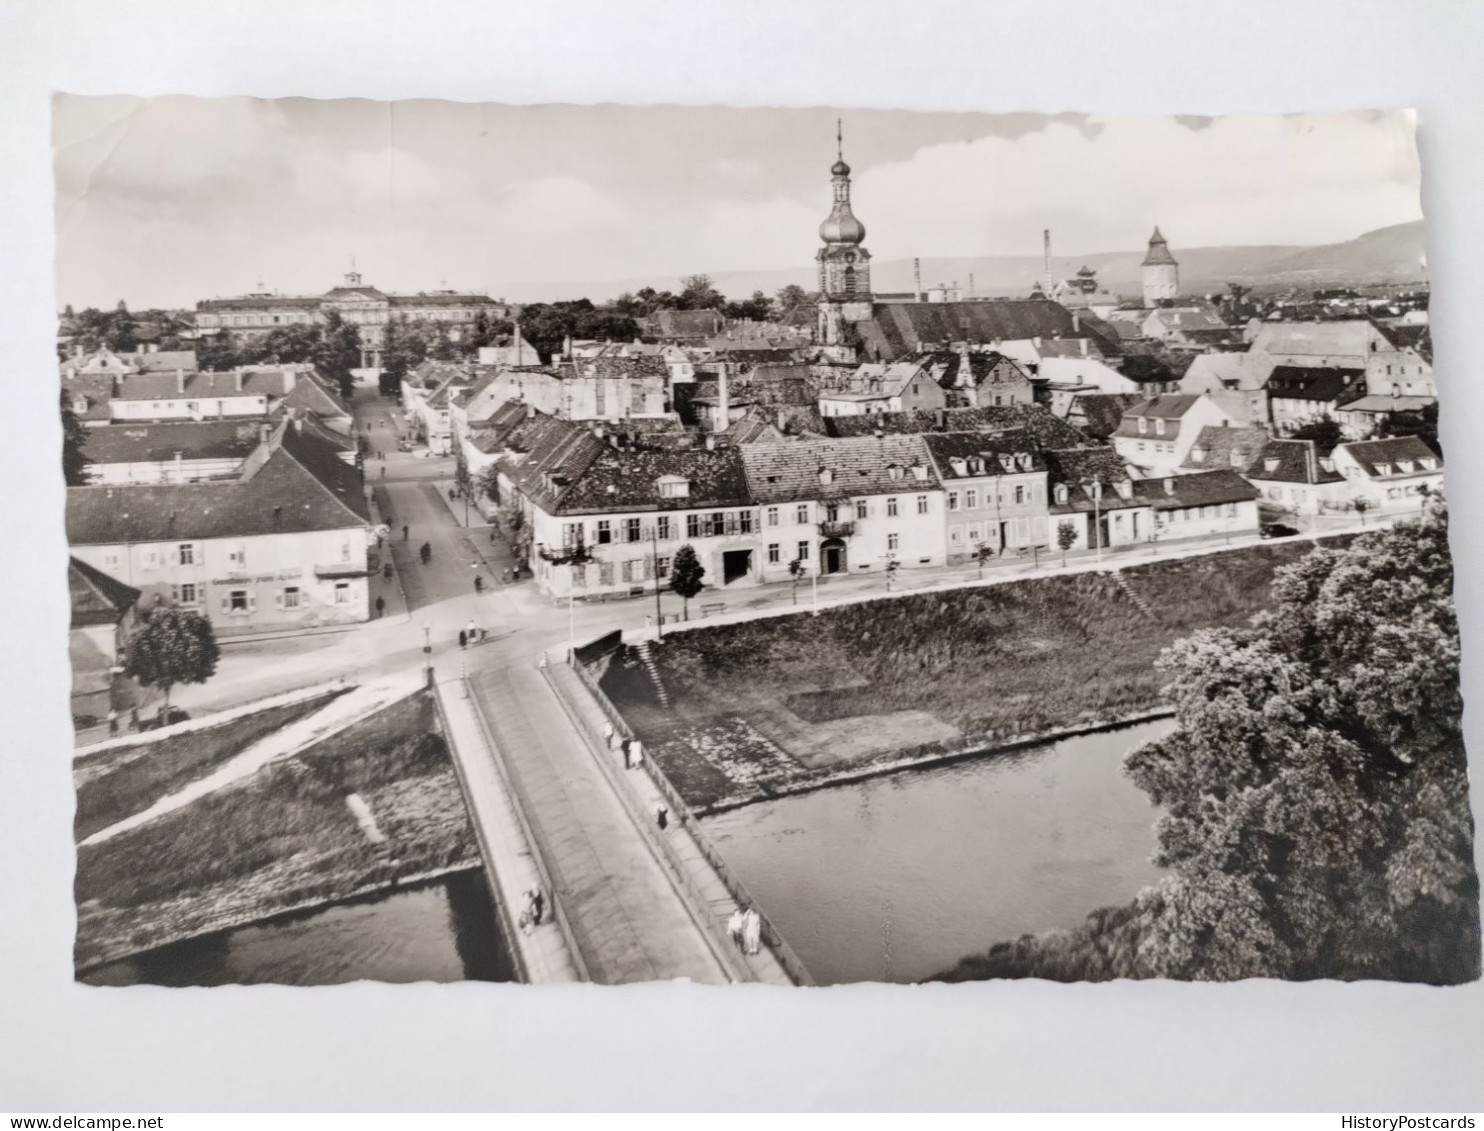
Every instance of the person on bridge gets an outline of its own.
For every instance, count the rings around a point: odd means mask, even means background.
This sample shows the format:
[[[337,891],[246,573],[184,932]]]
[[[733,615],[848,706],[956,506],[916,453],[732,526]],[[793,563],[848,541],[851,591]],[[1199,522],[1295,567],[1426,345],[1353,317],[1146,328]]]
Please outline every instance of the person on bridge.
[[[728,936],[740,950],[743,946],[743,942],[745,926],[745,914],[739,905],[728,918],[726,926]]]
[[[424,542],[420,550],[420,556],[423,564],[427,564],[431,561],[432,551],[430,543]]]
[[[476,574],[474,580],[474,587],[477,594],[482,593],[483,585],[483,580],[481,575]]]
[[[531,904],[532,918],[534,926],[540,926],[543,920],[545,900],[543,890],[539,886],[532,890],[532,899]]]
[[[658,827],[662,832],[667,829],[669,821],[668,808],[663,805],[658,805],[656,811],[656,819]]]
[[[468,634],[465,630],[461,629],[458,634],[458,638],[461,649],[466,648],[468,643]]]
[[[761,918],[755,908],[749,908],[744,914],[743,937],[744,949],[748,955],[755,955],[759,952],[761,933]]]
[[[375,602],[376,618],[381,618],[384,612],[385,606],[385,600],[383,596],[378,595]]]
[[[402,532],[404,537],[404,543],[408,541],[409,537],[409,527],[404,524],[402,528]]]

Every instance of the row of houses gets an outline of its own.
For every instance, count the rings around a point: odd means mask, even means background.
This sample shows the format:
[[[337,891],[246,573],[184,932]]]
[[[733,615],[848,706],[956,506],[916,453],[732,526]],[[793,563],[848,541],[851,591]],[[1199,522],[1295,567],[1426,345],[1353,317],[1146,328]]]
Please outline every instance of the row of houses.
[[[1085,446],[1049,448],[1035,429],[897,431],[774,442],[679,447],[563,420],[518,404],[503,411],[494,464],[499,497],[522,514],[532,570],[543,593],[556,597],[638,595],[666,584],[679,546],[694,548],[713,587],[743,587],[810,575],[850,575],[1128,544],[1158,539],[1257,530],[1257,491],[1233,470],[1221,469],[1151,480],[1135,478],[1112,448]],[[1051,418],[1042,408],[1021,408],[1023,416]]]

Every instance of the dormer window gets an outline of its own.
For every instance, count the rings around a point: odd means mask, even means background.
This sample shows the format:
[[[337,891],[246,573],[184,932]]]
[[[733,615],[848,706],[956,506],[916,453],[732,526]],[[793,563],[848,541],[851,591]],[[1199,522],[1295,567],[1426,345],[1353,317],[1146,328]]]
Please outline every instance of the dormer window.
[[[1386,476],[1392,474],[1392,465],[1388,462],[1381,462],[1374,465],[1375,474],[1379,476]]]
[[[1278,468],[1280,463],[1280,459],[1275,457],[1267,457],[1263,462],[1265,471],[1269,473],[1275,472]]]
[[[1063,484],[1056,485],[1054,494],[1055,500],[1058,504],[1067,504],[1069,495],[1067,486]]]
[[[1432,458],[1424,458],[1419,461],[1421,466],[1424,470],[1431,471],[1436,469],[1437,465],[1437,461]]]
[[[1138,417],[1138,432],[1142,435],[1148,433],[1148,420],[1144,417]]]
[[[904,469],[900,465],[892,464],[887,467],[888,479],[895,480],[899,480],[903,478]]]
[[[684,498],[690,496],[690,481],[684,477],[676,476],[665,476],[657,480],[658,491],[661,498]]]
[[[969,473],[972,469],[972,462],[960,457],[952,457],[950,460],[951,469],[956,476],[963,476]]]
[[[1173,478],[1166,478],[1163,482],[1164,490],[1167,495],[1174,495],[1175,491],[1175,482]]]
[[[1021,470],[1030,470],[1033,463],[1033,458],[1031,454],[1026,452],[1016,453],[1015,459],[1017,464]]]
[[[79,397],[73,400],[72,405],[72,411],[77,414],[85,414],[88,410],[88,403],[86,398]]]
[[[913,466],[912,470],[915,479],[921,481],[926,481],[928,478],[928,469],[926,465],[918,464]]]
[[[819,481],[821,485],[829,485],[833,482],[834,474],[833,470],[829,468],[820,468],[817,473]]]
[[[1122,480],[1116,486],[1117,493],[1120,497],[1127,500],[1132,498],[1132,482],[1128,480]]]
[[[1162,436],[1165,435],[1165,420],[1161,418],[1155,420],[1155,429],[1156,435]]]
[[[1243,464],[1242,456],[1240,452],[1234,450],[1230,454],[1229,461],[1232,468],[1241,468]]]
[[[1014,469],[1014,464],[1013,457],[1008,454],[1001,454],[998,458],[1002,469],[1006,472],[1012,472]]]
[[[1397,466],[1400,473],[1407,474],[1411,474],[1415,469],[1415,465],[1413,461],[1409,460],[1398,460]]]
[[[1204,462],[1208,453],[1205,448],[1198,446],[1191,451],[1191,458],[1193,462],[1200,463]]]

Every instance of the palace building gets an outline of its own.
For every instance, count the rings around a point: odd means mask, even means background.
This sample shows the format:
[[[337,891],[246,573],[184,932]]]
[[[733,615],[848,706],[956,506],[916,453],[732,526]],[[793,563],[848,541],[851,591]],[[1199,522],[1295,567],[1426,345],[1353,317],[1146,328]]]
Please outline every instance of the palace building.
[[[411,294],[388,293],[363,283],[361,274],[354,269],[346,274],[342,285],[318,296],[286,296],[261,291],[243,296],[199,301],[196,307],[197,336],[205,338],[220,336],[235,344],[265,334],[276,328],[299,324],[323,324],[331,310],[359,329],[363,347],[362,366],[379,367],[384,328],[394,318],[444,323],[455,340],[472,328],[479,313],[498,320],[510,317],[511,307],[484,294],[441,290]]]

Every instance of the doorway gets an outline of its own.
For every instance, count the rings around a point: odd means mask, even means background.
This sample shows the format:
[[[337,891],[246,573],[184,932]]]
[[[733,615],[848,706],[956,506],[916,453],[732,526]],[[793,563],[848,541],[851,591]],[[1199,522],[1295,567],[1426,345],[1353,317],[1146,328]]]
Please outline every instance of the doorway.
[[[848,567],[845,543],[840,539],[830,539],[822,543],[820,551],[822,567],[822,573],[828,575],[846,572]]]
[[[730,585],[749,576],[752,568],[752,550],[728,550],[722,552],[723,578],[723,586]]]

